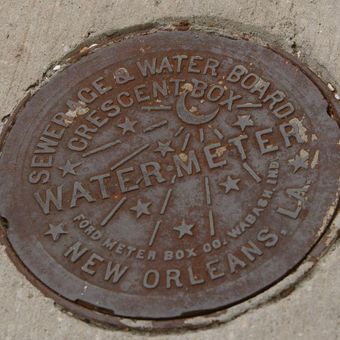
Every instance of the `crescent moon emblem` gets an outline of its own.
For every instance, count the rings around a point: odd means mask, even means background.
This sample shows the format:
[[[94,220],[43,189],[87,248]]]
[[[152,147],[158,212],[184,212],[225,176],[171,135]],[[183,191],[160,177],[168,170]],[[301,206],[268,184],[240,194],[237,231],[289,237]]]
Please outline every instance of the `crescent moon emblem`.
[[[184,122],[189,124],[196,125],[204,124],[214,119],[217,115],[219,111],[219,107],[213,112],[207,115],[195,115],[186,108],[185,101],[188,91],[180,96],[176,104],[176,111],[179,118]]]

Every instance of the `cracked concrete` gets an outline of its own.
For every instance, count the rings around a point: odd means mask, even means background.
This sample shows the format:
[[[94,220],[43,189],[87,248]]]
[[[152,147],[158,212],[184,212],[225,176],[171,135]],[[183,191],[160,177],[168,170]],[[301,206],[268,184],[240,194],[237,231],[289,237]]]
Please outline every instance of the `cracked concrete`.
[[[1,76],[0,91],[1,104],[0,119],[5,118],[25,95],[29,89],[35,89],[55,66],[57,61],[86,39],[90,42],[92,38],[107,32],[114,32],[122,28],[149,22],[179,21],[183,18],[192,17],[197,24],[212,25],[218,23],[229,35],[249,37],[256,41],[267,42],[294,54],[307,64],[330,85],[329,89],[336,95],[340,84],[340,56],[339,52],[340,34],[338,19],[340,12],[340,2],[336,0],[307,1],[281,0],[240,0],[236,1],[208,0],[204,2],[192,0],[122,0],[93,2],[88,0],[64,1],[23,0],[18,2],[3,0],[0,5],[0,39],[3,43],[0,53]],[[309,273],[296,284],[294,276],[287,277],[286,281],[277,286],[255,298],[260,300],[258,304],[232,321],[197,331],[155,335],[154,339],[211,339],[340,339],[340,272],[338,261],[340,254],[340,245],[338,241],[310,271],[310,263],[306,262],[296,275],[302,275],[304,270]],[[1,339],[141,339],[150,337],[148,333],[125,332],[100,329],[73,318],[57,309],[51,300],[46,298],[23,277],[9,260],[1,246],[0,251],[0,314],[2,321],[0,327]],[[232,312],[223,321],[234,318]],[[270,298],[280,293],[281,298]]]

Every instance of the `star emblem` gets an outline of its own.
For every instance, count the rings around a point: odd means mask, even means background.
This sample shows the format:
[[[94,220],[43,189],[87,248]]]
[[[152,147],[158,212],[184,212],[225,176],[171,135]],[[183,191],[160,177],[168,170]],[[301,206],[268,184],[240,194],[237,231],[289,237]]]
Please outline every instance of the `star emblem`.
[[[146,202],[144,203],[140,200],[138,200],[136,206],[135,206],[129,209],[136,212],[136,214],[137,220],[141,215],[145,214],[146,215],[150,215],[148,208],[151,204],[151,202]]]
[[[67,234],[67,232],[63,230],[64,225],[62,224],[64,223],[61,223],[57,225],[49,224],[49,230],[43,235],[51,235],[53,240],[54,241],[58,241],[60,237],[60,235]]]
[[[124,123],[121,123],[117,125],[120,128],[124,130],[122,132],[124,136],[127,132],[131,132],[135,133],[134,125],[137,124],[137,121],[129,121],[131,120],[127,117],[126,116]]]
[[[232,179],[232,177],[230,176],[228,176],[226,181],[219,184],[221,186],[225,187],[225,192],[226,194],[230,192],[228,191],[234,190],[239,191],[239,188],[237,184],[240,180],[241,179]]]
[[[63,177],[64,177],[68,174],[76,175],[76,173],[74,169],[82,164],[82,162],[74,163],[73,164],[68,160],[67,160],[65,165],[57,168],[63,171],[62,176]]]
[[[289,160],[289,162],[294,168],[293,172],[295,173],[301,168],[307,169],[308,167],[308,163],[309,155],[306,151],[302,150],[301,150],[299,155],[296,155],[295,158]]]
[[[238,120],[232,125],[234,126],[238,126],[240,127],[242,132],[247,128],[245,127],[254,126],[254,123],[250,116],[251,115],[238,115]]]
[[[174,149],[170,147],[171,141],[170,141],[163,143],[159,141],[158,142],[158,148],[153,151],[156,152],[160,152],[163,158],[164,157],[165,157],[168,152],[172,152],[176,151]]]
[[[193,236],[192,229],[194,226],[194,224],[186,224],[184,219],[183,218],[181,225],[177,226],[176,225],[173,229],[179,232],[179,234],[178,236],[180,239],[186,235],[188,235]]]

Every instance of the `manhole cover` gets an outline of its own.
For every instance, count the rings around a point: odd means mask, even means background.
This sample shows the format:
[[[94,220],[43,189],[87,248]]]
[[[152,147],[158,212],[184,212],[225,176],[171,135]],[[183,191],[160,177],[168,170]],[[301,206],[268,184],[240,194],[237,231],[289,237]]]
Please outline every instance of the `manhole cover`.
[[[19,108],[2,147],[1,164],[1,215],[8,220],[7,237],[13,251],[43,289],[64,305],[89,311],[92,318],[100,319],[116,316],[147,319],[165,319],[202,314],[235,304],[263,290],[284,276],[306,256],[328,225],[335,207],[339,171],[338,147],[339,133],[337,125],[327,114],[327,102],[316,85],[293,63],[267,48],[206,33],[160,31],[155,33],[132,36],[105,47],[99,47],[62,71]]]

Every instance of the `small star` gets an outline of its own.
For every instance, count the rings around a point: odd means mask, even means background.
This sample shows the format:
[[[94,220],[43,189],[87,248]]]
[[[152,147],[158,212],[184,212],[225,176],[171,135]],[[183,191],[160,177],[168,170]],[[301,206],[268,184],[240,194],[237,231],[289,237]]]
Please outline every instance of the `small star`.
[[[140,200],[139,199],[135,207],[130,208],[130,210],[135,211],[137,215],[136,214],[137,220],[142,214],[149,215],[150,215],[148,208],[151,204],[151,202],[148,202],[144,203]]]
[[[60,237],[60,235],[65,234],[67,234],[67,232],[63,230],[64,225],[62,224],[64,223],[61,223],[57,225],[49,224],[49,230],[43,235],[51,235],[54,241],[57,241]]]
[[[300,151],[300,155],[296,155],[294,159],[290,159],[289,162],[294,168],[293,172],[295,173],[296,172],[301,168],[307,169],[308,167],[308,163],[309,155],[306,151],[302,150]]]
[[[68,174],[76,175],[76,173],[74,169],[82,164],[82,162],[75,163],[73,164],[68,160],[67,160],[65,165],[57,168],[63,171],[62,177],[64,177]]]
[[[238,120],[232,125],[234,126],[238,126],[240,127],[242,132],[244,131],[246,127],[250,126],[254,126],[254,122],[253,121],[250,117],[250,115],[238,115]]]
[[[183,236],[188,235],[193,236],[192,230],[191,230],[194,226],[194,224],[186,224],[184,219],[183,218],[181,225],[174,227],[173,229],[179,232],[178,238],[179,236],[180,240]]]
[[[118,124],[117,126],[122,129],[123,129],[123,135],[125,135],[128,131],[135,133],[134,125],[137,124],[137,121],[130,121],[128,117],[126,117],[124,123]]]
[[[228,191],[234,190],[239,191],[239,188],[237,184],[240,180],[241,179],[232,179],[232,177],[230,176],[228,176],[226,181],[219,184],[221,186],[225,187],[225,192],[226,194],[230,192]]]
[[[171,141],[170,141],[163,143],[159,141],[158,142],[158,148],[153,151],[156,152],[160,152],[163,158],[164,157],[165,157],[168,152],[172,152],[176,151],[174,149],[170,147]]]

